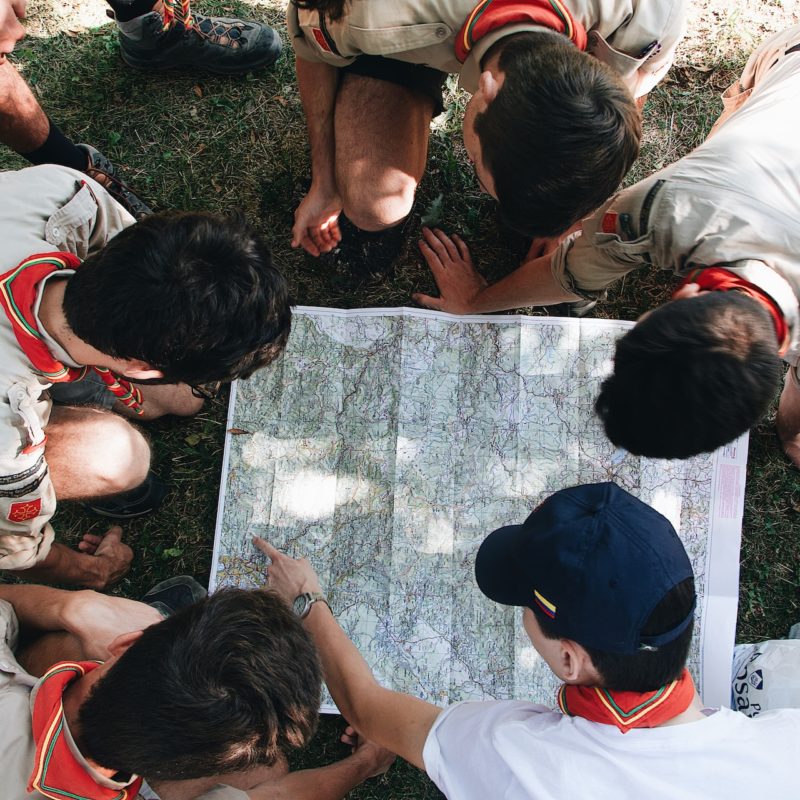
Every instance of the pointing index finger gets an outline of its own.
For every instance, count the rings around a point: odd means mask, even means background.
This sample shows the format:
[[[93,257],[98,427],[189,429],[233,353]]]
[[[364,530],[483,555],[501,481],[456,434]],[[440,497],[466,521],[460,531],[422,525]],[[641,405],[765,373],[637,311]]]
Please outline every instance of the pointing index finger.
[[[257,549],[269,557],[272,561],[283,554],[264,539],[258,536],[253,536],[252,540]]]

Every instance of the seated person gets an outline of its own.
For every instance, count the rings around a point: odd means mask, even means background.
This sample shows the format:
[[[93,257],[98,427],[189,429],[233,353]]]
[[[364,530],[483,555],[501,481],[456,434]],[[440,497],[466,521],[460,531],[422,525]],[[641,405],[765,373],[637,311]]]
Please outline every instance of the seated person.
[[[796,371],[800,350],[800,167],[795,140],[800,118],[800,25],[767,40],[751,56],[742,76],[723,96],[726,109],[707,141],[686,157],[616,196],[582,224],[582,233],[561,243],[553,253],[534,258],[500,281],[488,287],[471,264],[464,245],[441,234],[438,247],[441,255],[434,269],[442,298],[417,297],[424,304],[461,314],[592,298],[634,268],[652,265],[684,275],[685,283],[672,302],[647,315],[618,345],[614,371],[596,403],[610,440],[634,453],[654,457],[681,458],[717,448],[749,429],[764,414],[778,387],[781,357],[790,364],[776,424],[783,447],[793,464],[800,466],[800,388]]]
[[[475,568],[478,586],[488,597],[503,604],[523,607],[523,626],[536,651],[564,683],[558,694],[560,712],[524,701],[461,702],[444,710],[419,699],[381,688],[324,601],[306,605],[305,626],[319,648],[328,687],[339,708],[356,730],[426,771],[443,793],[452,798],[554,798],[686,798],[793,797],[796,793],[796,760],[800,729],[800,710],[774,711],[752,719],[727,708],[703,709],[686,666],[694,621],[695,593],[691,563],[670,521],[613,483],[577,486],[557,492],[538,507],[523,524],[501,528],[488,536],[478,551]],[[273,560],[268,569],[269,585],[289,601],[302,595],[322,598],[320,583],[307,561],[288,558],[258,538],[255,544]]]
[[[289,773],[286,754],[305,745],[315,733],[321,691],[321,671],[315,648],[294,613],[272,592],[227,590],[188,606],[162,622],[160,614],[146,604],[85,591],[71,592],[40,586],[0,586],[0,770],[4,799],[19,800],[26,798],[136,798],[145,778],[163,800],[267,800],[278,797],[336,800],[366,778],[387,771],[395,756],[349,732],[342,738],[356,747],[352,756],[320,769]],[[13,653],[20,630],[53,631],[26,650],[24,668]],[[60,637],[61,660],[54,664],[43,655],[52,655],[51,636]]]
[[[244,377],[275,359],[284,347],[291,323],[286,281],[271,262],[270,250],[244,221],[206,213],[171,213],[154,215],[137,224],[97,183],[66,167],[44,166],[0,174],[0,236],[4,244],[0,272],[0,566],[27,578],[104,588],[127,572],[132,552],[120,542],[118,528],[103,539],[87,535],[79,553],[55,542],[50,520],[59,499],[117,498],[90,504],[96,512],[122,520],[152,510],[164,496],[165,488],[149,476],[150,449],[146,439],[125,417],[149,420],[166,414],[193,415],[203,406],[192,386]],[[52,407],[51,396],[69,405]]]
[[[281,53],[280,37],[276,31],[263,23],[225,18],[212,18],[192,12],[188,0],[109,0],[110,11],[118,23],[121,57],[126,63],[138,69],[161,70],[176,67],[221,74],[241,74],[253,69],[270,66]],[[151,211],[119,178],[116,169],[109,159],[90,145],[73,143],[47,116],[24,79],[6,57],[26,34],[18,19],[25,16],[26,0],[0,0],[0,142],[12,148],[33,164],[53,163],[83,171],[100,182],[137,218]]]

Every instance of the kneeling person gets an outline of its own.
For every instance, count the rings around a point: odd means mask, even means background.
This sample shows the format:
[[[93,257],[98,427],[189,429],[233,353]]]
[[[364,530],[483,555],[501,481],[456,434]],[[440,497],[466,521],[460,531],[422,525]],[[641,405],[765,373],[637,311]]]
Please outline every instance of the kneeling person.
[[[0,710],[4,723],[0,731],[0,767],[4,798],[136,798],[144,777],[164,800],[267,800],[279,796],[337,800],[358,783],[389,768],[395,756],[350,734],[342,737],[356,747],[352,756],[323,768],[289,773],[286,755],[309,742],[317,726],[321,684],[320,664],[314,648],[296,616],[273,592],[226,590],[184,608],[161,623],[159,613],[146,604],[86,591],[70,592],[37,585],[0,586]],[[52,631],[20,654],[16,649],[17,632],[44,631]],[[64,653],[56,664],[41,659],[60,650]]]
[[[622,792],[624,797],[702,797],[708,800],[755,796],[790,797],[796,793],[796,755],[800,726],[800,710],[774,711],[752,719],[725,708],[704,710],[685,665],[692,635],[695,595],[691,563],[673,527],[663,516],[612,483],[579,486],[557,492],[536,509],[522,525],[504,527],[487,536],[476,557],[476,579],[483,593],[499,603],[523,607],[523,626],[535,649],[564,684],[559,692],[560,712],[524,701],[462,702],[443,710],[418,699],[381,688],[324,603],[315,601],[304,620],[320,651],[326,680],[337,706],[359,732],[425,770],[443,792],[450,798],[524,798],[605,797]],[[286,598],[320,591],[319,582],[307,562],[289,559],[261,540],[256,542],[272,559],[268,583]]]
[[[0,174],[0,230],[5,246],[0,280],[0,354],[0,567],[34,579],[103,587],[125,574],[132,555],[115,530],[103,539],[86,535],[79,553],[55,542],[50,520],[58,499],[101,498],[137,490],[114,504],[97,508],[121,519],[148,511],[160,500],[148,476],[150,453],[147,441],[124,417],[151,419],[167,414],[193,415],[203,404],[191,388],[201,383],[246,377],[278,356],[289,334],[290,312],[286,282],[272,264],[269,249],[245,222],[207,213],[169,213],[150,216],[138,224],[99,185],[68,168],[45,166]],[[50,395],[70,405],[52,407]],[[89,402],[96,407],[80,408],[71,404]]]

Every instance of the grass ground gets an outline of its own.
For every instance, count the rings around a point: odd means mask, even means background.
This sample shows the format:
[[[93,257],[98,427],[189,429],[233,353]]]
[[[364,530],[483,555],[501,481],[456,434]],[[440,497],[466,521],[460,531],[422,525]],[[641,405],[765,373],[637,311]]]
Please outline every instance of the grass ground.
[[[303,121],[289,48],[272,71],[237,79],[209,78],[189,74],[139,75],[121,65],[113,27],[106,25],[102,0],[32,1],[27,37],[15,58],[52,118],[74,139],[93,143],[119,164],[132,184],[157,208],[240,209],[263,231],[290,280],[296,303],[349,307],[409,305],[411,291],[435,289],[415,246],[417,229],[412,228],[406,250],[393,277],[379,284],[361,284],[288,247],[292,215],[309,173]],[[766,35],[800,19],[795,1],[702,0],[693,4],[687,38],[667,79],[652,94],[645,109],[646,135],[642,156],[628,179],[630,183],[674,161],[701,142],[719,111],[717,96],[738,74],[749,50]],[[136,563],[118,593],[134,597],[157,580],[182,572],[208,580],[224,430],[224,397],[192,421],[162,421],[150,426],[157,469],[173,487],[162,512],[127,526],[127,537],[136,549]],[[782,636],[800,617],[800,482],[786,466],[775,442],[771,418],[751,434],[744,529],[738,635],[740,641]],[[492,278],[515,268],[516,259],[496,226],[492,202],[480,194],[462,152],[459,118],[464,97],[450,92],[447,113],[434,122],[427,176],[420,187],[418,208],[423,211],[442,195],[442,228],[460,231],[471,244],[476,263]],[[598,315],[631,319],[666,298],[674,280],[653,272],[630,276],[614,288]],[[429,781],[407,765],[395,765],[388,776],[358,789],[354,798],[423,798],[439,796]],[[244,3],[211,1],[197,4],[205,12],[256,16],[282,29],[282,2]],[[299,761],[315,766],[341,756],[338,721],[325,720],[317,740]],[[104,525],[64,503],[54,522],[61,538],[74,542],[85,529],[103,530]],[[0,169],[22,168],[24,161],[0,148]]]

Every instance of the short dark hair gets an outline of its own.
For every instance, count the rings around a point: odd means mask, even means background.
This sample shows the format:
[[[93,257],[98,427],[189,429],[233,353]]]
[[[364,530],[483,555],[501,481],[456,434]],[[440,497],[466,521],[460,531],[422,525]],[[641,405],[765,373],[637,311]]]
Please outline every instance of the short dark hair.
[[[77,738],[82,753],[102,766],[154,780],[181,780],[246,770],[259,765],[272,765],[287,750],[302,747],[313,735],[317,726],[321,684],[321,669],[315,647],[294,612],[274,592],[225,589],[147,629],[95,685],[79,711]]]
[[[292,0],[293,4],[299,8],[319,11],[320,13],[325,15],[332,20],[338,20],[344,15],[345,7],[349,4],[349,0]]]
[[[475,129],[480,141],[482,158],[493,177],[502,215],[510,226],[526,235],[545,236],[559,235],[599,206],[614,193],[638,154],[641,132],[641,117],[631,94],[618,75],[599,60],[577,49],[566,37],[546,32],[528,32],[511,35],[493,46],[499,49],[499,66],[505,77],[498,94],[475,120]]]
[[[68,325],[79,338],[111,357],[139,359],[164,372],[164,382],[193,384],[247,377],[276,358],[287,343],[291,319],[287,281],[273,265],[269,248],[241,216],[228,217],[204,212],[169,212],[150,216],[118,234],[104,249],[86,259],[67,283],[63,306]]]
[[[655,690],[678,678],[686,664],[693,631],[693,622],[672,641],[653,650],[640,650],[633,654],[612,653],[584,646],[602,680],[602,686],[610,690],[643,692]],[[676,586],[659,602],[646,621],[641,632],[641,636],[656,636],[667,632],[680,625],[691,611],[695,601],[695,590],[693,578],[687,578]],[[537,609],[532,609],[543,633],[549,639],[564,638],[555,633],[548,618]]]
[[[595,407],[610,440],[634,454],[662,458],[685,458],[720,447],[751,428],[767,410],[776,393],[783,372],[772,318],[757,301],[738,292],[705,292],[698,296],[674,300],[652,311],[617,342],[613,374],[603,382]]]

